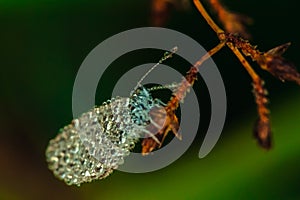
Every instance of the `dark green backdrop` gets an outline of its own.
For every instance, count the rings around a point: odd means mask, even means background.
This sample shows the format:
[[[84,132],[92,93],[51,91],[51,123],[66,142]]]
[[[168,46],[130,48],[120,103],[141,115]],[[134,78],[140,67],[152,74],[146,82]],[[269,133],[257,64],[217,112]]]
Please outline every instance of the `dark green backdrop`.
[[[246,72],[229,50],[223,50],[214,57],[225,82],[228,100],[228,114],[225,128],[219,141],[213,151],[204,160],[197,157],[205,127],[199,134],[192,147],[178,160],[166,168],[148,174],[129,174],[117,171],[106,179],[78,187],[69,187],[56,179],[47,168],[44,153],[48,140],[56,136],[57,130],[72,121],[71,102],[72,88],[76,73],[86,55],[97,45],[108,37],[128,29],[150,25],[150,1],[127,0],[103,1],[64,0],[58,1],[42,0],[38,1],[0,0],[0,43],[1,47],[0,98],[0,199],[201,199],[299,199],[300,163],[300,93],[300,88],[292,83],[282,83],[259,69],[257,65],[252,64],[264,78],[269,92],[272,123],[275,141],[274,148],[268,152],[261,150],[251,136],[252,126],[256,117],[256,108],[251,91],[251,81]],[[227,0],[223,2],[233,10],[246,14],[254,19],[254,23],[249,29],[254,44],[258,44],[261,50],[267,50],[277,45],[290,41],[292,45],[284,56],[300,67],[299,48],[298,13],[297,2],[292,0],[281,1],[277,0],[251,1]],[[192,4],[188,10],[173,10],[165,27],[179,31],[192,37],[207,49],[217,44],[218,40]],[[114,82],[126,70],[140,63],[155,62],[162,52],[145,52],[138,56],[126,57],[115,64],[101,81],[97,95],[98,104],[108,99]],[[195,86],[201,105],[205,107],[207,95],[201,91],[202,85],[201,81]],[[190,66],[179,66],[173,62],[174,67],[184,73]],[[203,121],[209,119],[204,107]]]

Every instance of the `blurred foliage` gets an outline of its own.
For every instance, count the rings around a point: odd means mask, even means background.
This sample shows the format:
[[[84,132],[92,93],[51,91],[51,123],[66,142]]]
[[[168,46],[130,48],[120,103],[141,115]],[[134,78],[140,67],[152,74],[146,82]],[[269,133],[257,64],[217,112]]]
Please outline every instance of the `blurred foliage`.
[[[166,168],[146,174],[128,174],[116,171],[107,179],[78,187],[69,187],[55,178],[47,168],[44,153],[48,141],[56,135],[58,129],[69,123],[72,119],[71,104],[72,87],[77,71],[86,55],[97,45],[108,37],[128,29],[150,25],[151,1],[119,1],[98,1],[68,0],[54,1],[46,0],[34,1],[0,0],[1,43],[0,104],[0,130],[1,134],[0,147],[0,199],[184,199],[299,199],[300,157],[299,113],[300,105],[299,87],[290,83],[283,84],[265,72],[258,70],[266,81],[266,86],[270,93],[270,106],[275,145],[271,152],[265,152],[258,148],[251,136],[252,126],[256,117],[256,109],[251,91],[250,78],[231,52],[224,49],[214,57],[225,82],[228,100],[228,116],[224,131],[214,150],[205,158],[200,160],[197,156],[204,130],[200,132],[193,145],[181,158]],[[249,29],[254,44],[258,44],[261,50],[266,50],[291,40],[292,45],[284,56],[293,62],[300,67],[297,48],[300,49],[299,31],[294,28],[298,18],[297,6],[293,0],[281,1],[231,1],[227,0],[223,2],[231,9],[240,12],[253,18],[255,23]],[[165,26],[191,36],[207,49],[211,48],[218,42],[217,38],[193,6],[185,10],[173,10]],[[154,62],[159,58],[145,53],[141,56],[125,59],[122,66],[109,71],[99,85],[97,104],[108,99],[114,83],[126,69],[139,63]],[[188,70],[188,66],[174,66],[183,73]],[[201,90],[197,95],[205,106],[201,98],[203,94]],[[195,91],[201,89],[202,85],[196,84]]]

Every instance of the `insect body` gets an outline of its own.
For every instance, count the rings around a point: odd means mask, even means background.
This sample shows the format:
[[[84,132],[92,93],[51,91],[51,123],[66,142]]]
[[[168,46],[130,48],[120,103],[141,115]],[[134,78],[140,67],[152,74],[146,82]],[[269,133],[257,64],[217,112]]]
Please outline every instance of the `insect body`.
[[[162,114],[161,109],[164,104],[159,100],[152,97],[149,90],[139,85],[145,75],[138,84],[138,86],[129,97],[117,97],[107,101],[100,106],[94,108],[87,112],[82,114],[79,118],[73,120],[71,124],[61,129],[57,137],[50,141],[46,153],[46,158],[50,169],[56,177],[64,181],[69,185],[79,185],[82,183],[107,177],[111,172],[124,162],[124,157],[130,154],[130,150],[134,148],[135,144],[141,136],[146,134],[153,139],[156,143],[160,144],[160,141],[153,135],[161,128],[157,119],[152,119],[150,113],[157,115]],[[170,57],[176,50],[166,54],[149,72],[164,60]],[[153,89],[159,89],[158,87]]]
[[[146,133],[151,134],[147,129],[147,125],[151,123],[150,115],[148,114],[152,108],[161,106],[158,101],[152,98],[147,89],[141,88],[136,91],[130,98],[119,97],[112,99],[93,109],[81,115],[78,119],[74,119],[71,124],[63,128],[55,139],[51,140],[46,151],[46,155],[49,167],[57,178],[64,180],[69,185],[75,184],[79,185],[84,182],[89,182],[95,179],[105,178],[115,169],[124,162],[124,157],[128,155],[141,135]]]

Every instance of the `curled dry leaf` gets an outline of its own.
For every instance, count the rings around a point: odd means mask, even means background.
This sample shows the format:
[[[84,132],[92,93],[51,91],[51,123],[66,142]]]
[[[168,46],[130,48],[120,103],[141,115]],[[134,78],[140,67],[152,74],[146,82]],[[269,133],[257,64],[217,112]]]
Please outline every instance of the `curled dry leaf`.
[[[265,149],[270,149],[272,145],[271,144],[271,130],[269,112],[268,107],[267,109],[268,100],[266,96],[267,95],[267,91],[264,87],[264,81],[260,79],[256,80],[258,81],[253,82],[253,91],[255,98],[256,103],[259,117],[256,122],[254,126],[254,136],[260,146]]]
[[[254,129],[254,136],[258,143],[262,148],[267,150],[271,148],[272,146],[271,134],[271,130],[270,123],[268,122],[263,121],[259,118],[258,118],[255,124]]]
[[[261,59],[258,60],[258,64],[260,65],[262,69],[266,70],[276,77],[282,81],[293,81],[300,85],[300,74],[298,73],[296,68],[293,63],[290,62],[281,56],[287,49],[290,45],[290,43],[286,43],[286,44],[281,45],[270,50],[262,55]]]

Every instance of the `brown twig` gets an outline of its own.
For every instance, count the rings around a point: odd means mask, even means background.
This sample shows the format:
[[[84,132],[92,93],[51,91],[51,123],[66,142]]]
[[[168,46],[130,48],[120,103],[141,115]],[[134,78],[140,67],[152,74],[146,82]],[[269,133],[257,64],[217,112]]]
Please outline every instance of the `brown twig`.
[[[209,51],[199,60],[192,66],[185,77],[179,85],[174,95],[168,103],[166,107],[165,106],[166,117],[163,128],[160,130],[158,132],[155,136],[159,139],[160,143],[157,143],[154,139],[150,137],[146,138],[142,141],[142,154],[145,155],[152,151],[156,148],[160,148],[165,138],[169,131],[172,131],[178,139],[181,139],[181,135],[177,131],[179,126],[177,117],[175,114],[175,110],[178,108],[179,102],[183,100],[187,92],[197,79],[198,70],[201,65],[209,58],[220,50],[225,44],[225,41],[221,42],[215,47]],[[153,118],[159,118],[161,115],[161,113],[157,111],[157,116],[153,116]]]

